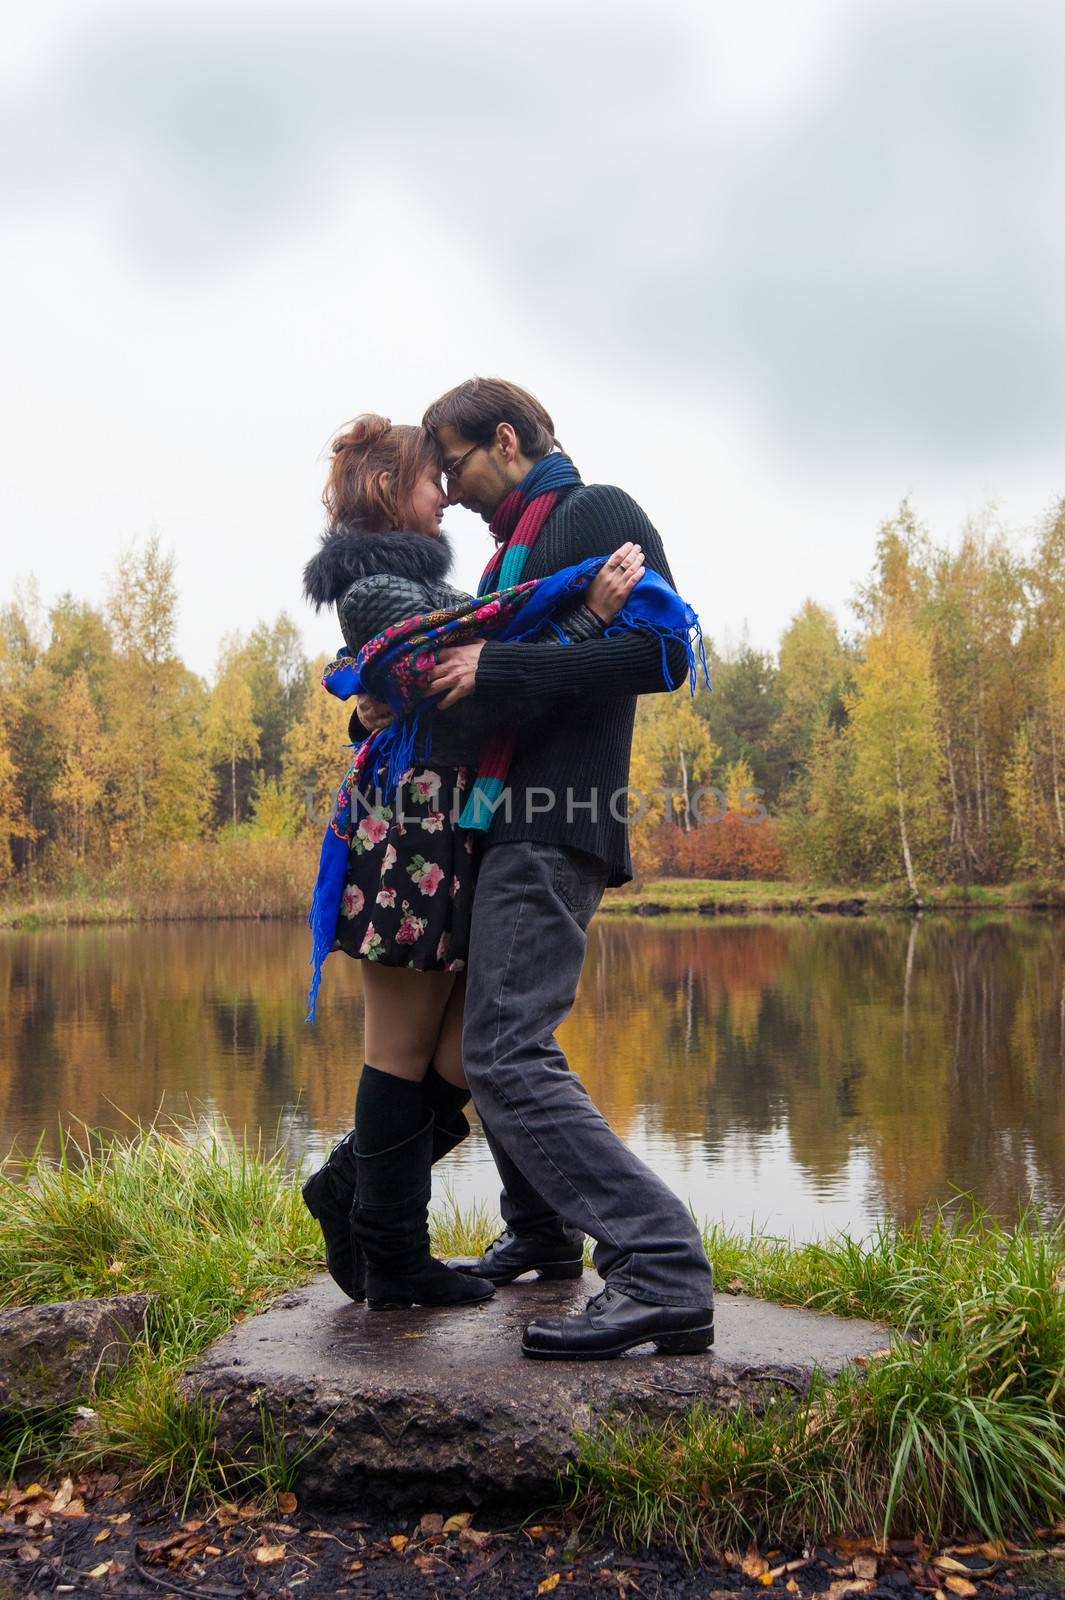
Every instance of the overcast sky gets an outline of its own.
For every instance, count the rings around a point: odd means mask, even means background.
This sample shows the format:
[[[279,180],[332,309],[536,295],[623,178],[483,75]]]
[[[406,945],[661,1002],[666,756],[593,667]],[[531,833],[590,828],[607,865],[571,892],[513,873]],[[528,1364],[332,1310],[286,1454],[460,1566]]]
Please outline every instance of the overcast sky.
[[[1065,7],[1056,0],[803,0],[426,5],[143,1],[139,6],[37,3],[6,14],[0,93],[3,386],[2,590],[34,571],[46,602],[65,589],[101,603],[119,549],[153,531],[178,555],[182,654],[209,675],[221,635],[288,608],[314,651],[339,643],[335,620],[314,617],[300,597],[300,572],[320,529],[325,444],[342,421],[367,408],[413,422],[435,394],[472,373],[509,376],[539,394],[587,481],[619,482],[639,499],[663,534],[677,583],[719,646],[741,635],[768,649],[808,594],[852,624],[846,601],[870,564],[877,527],[907,492],[936,537],[952,539],[990,501],[1020,535],[1065,491]],[[459,510],[449,514],[459,581],[472,586],[490,550],[483,523]]]

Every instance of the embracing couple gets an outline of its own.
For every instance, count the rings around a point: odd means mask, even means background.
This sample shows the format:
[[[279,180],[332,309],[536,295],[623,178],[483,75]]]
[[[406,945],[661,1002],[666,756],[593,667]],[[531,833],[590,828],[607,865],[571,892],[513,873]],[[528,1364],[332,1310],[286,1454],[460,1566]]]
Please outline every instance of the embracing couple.
[[[579,1279],[586,1233],[605,1286],[578,1315],[538,1318],[524,1329],[522,1351],[535,1358],[611,1357],[650,1341],[667,1354],[703,1352],[713,1342],[712,1273],[691,1215],[669,1188],[615,1135],[568,1064],[554,1034],[573,1006],[585,953],[587,928],[606,887],[630,881],[626,789],[637,694],[668,691],[693,678],[698,619],[675,593],[659,535],[636,503],[618,488],[583,484],[555,437],[552,419],[537,399],[508,381],[470,379],[431,404],[419,428],[364,414],[335,440],[324,500],[330,523],[303,578],[314,605],[336,604],[346,648],[326,672],[326,688],[353,701],[354,758],[326,835],[312,916],[315,939],[314,1003],[324,955],[337,947],[363,963],[366,1055],[355,1102],[355,1125],[302,1190],[323,1231],[328,1269],[343,1292],[373,1309],[474,1304],[529,1272],[554,1281]],[[480,1259],[444,1264],[430,1255],[427,1222],[431,1167],[470,1131],[463,1109],[472,1095],[501,1178],[504,1231]],[[440,524],[446,506],[458,502],[487,520],[496,546],[474,598],[447,583],[452,556]]]

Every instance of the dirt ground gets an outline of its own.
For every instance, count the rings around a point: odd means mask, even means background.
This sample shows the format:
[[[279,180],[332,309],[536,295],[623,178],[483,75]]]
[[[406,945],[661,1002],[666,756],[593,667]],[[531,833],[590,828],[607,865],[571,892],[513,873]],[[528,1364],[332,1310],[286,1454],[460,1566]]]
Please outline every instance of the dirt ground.
[[[270,1513],[250,1504],[187,1517],[123,1495],[117,1477],[104,1476],[49,1485],[29,1484],[0,1498],[0,1598],[69,1595],[139,1597],[194,1596],[209,1600],[319,1600],[323,1597],[423,1597],[466,1595],[502,1600],[556,1594],[561,1597],[607,1596],[711,1600],[771,1593],[836,1600],[856,1594],[898,1600],[920,1595],[942,1600],[1061,1595],[1065,1590],[1065,1547],[1051,1539],[1049,1558],[1007,1546],[956,1545],[932,1555],[921,1542],[897,1541],[880,1553],[869,1542],[840,1540],[814,1551],[753,1549],[692,1567],[666,1548],[623,1552],[610,1539],[583,1534],[575,1518],[449,1513],[445,1506],[412,1517],[352,1510],[319,1516],[302,1515],[295,1496],[285,1496]]]

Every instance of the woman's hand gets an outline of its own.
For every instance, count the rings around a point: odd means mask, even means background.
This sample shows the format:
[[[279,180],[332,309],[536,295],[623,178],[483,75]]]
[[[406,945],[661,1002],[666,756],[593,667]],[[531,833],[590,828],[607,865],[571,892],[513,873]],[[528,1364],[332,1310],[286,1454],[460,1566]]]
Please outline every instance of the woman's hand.
[[[622,608],[632,590],[644,574],[645,568],[642,547],[632,542],[626,542],[609,557],[585,592],[584,603],[606,624],[612,622]]]
[[[360,723],[371,733],[378,731],[388,726],[394,720],[392,711],[386,702],[380,701],[365,693],[358,693],[355,697],[356,712]]]

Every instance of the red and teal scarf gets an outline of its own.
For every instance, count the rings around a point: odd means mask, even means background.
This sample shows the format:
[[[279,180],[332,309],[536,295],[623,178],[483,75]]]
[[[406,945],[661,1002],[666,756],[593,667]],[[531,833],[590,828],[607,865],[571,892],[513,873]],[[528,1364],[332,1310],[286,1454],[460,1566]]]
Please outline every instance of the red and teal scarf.
[[[479,597],[496,588],[505,589],[521,582],[526,562],[543,526],[560,499],[581,483],[571,458],[557,452],[541,459],[496,508],[489,529],[499,544],[483,573],[477,589]],[[516,731],[507,729],[487,740],[481,752],[477,775],[460,818],[460,826],[472,829],[487,829],[504,787],[516,744]]]

